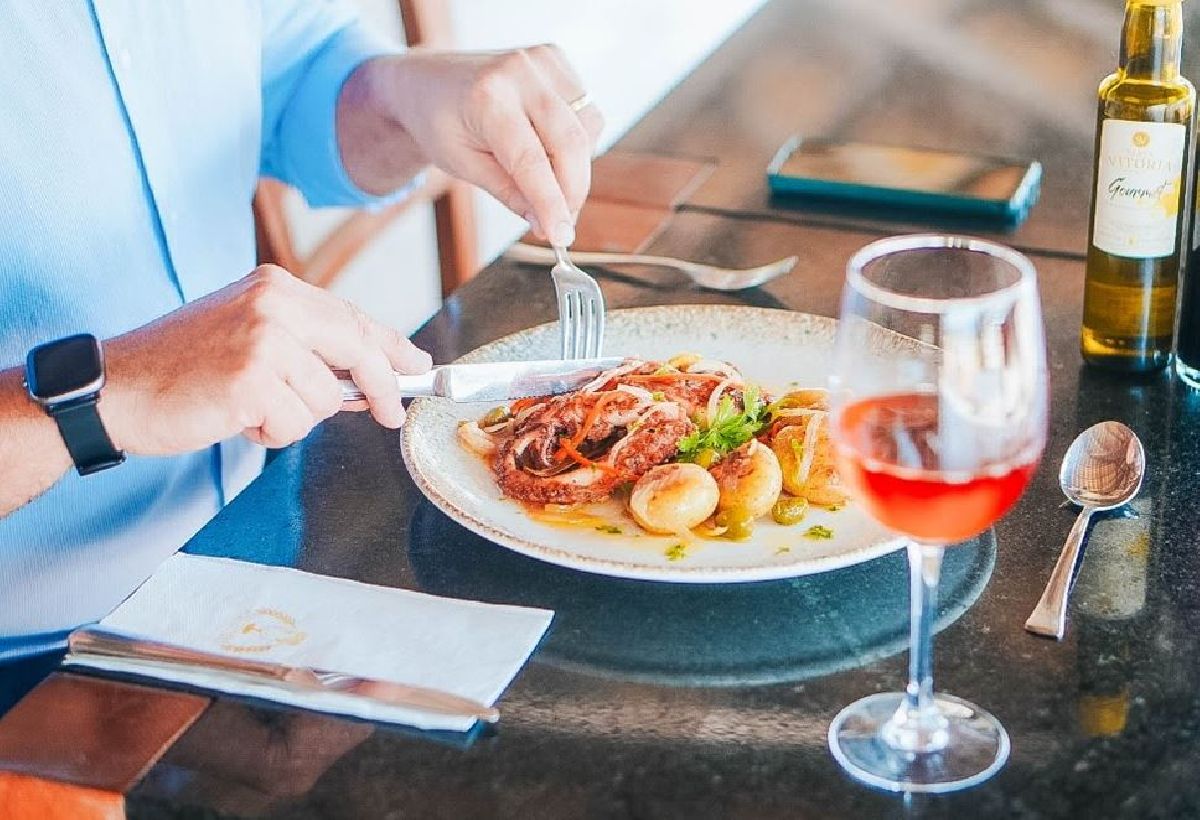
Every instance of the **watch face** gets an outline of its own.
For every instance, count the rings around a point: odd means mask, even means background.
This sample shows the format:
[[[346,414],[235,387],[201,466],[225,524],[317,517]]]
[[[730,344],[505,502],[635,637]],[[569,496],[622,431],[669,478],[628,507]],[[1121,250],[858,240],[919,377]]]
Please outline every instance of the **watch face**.
[[[38,346],[31,350],[27,359],[26,378],[30,393],[35,397],[42,400],[73,398],[72,394],[82,395],[99,389],[104,381],[100,347],[95,337],[89,334],[80,334]]]

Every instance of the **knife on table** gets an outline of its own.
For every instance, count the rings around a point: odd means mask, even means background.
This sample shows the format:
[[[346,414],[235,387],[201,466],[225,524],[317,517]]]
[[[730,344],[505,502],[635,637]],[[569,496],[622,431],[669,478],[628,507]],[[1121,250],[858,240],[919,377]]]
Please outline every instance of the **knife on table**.
[[[403,707],[425,712],[476,719],[494,724],[499,718],[498,709],[470,699],[439,690],[306,667],[286,665],[259,659],[235,657],[130,636],[93,627],[75,630],[68,638],[69,651],[62,663],[68,665],[90,666],[89,660],[108,658],[131,662],[130,672],[153,675],[154,669],[171,668],[210,673],[218,672],[225,676],[251,681],[269,681],[280,688],[297,692],[326,692],[356,696],[386,705]]]
[[[418,375],[396,374],[396,381],[404,397],[443,397],[455,402],[487,402],[506,401],[529,397],[555,395],[579,389],[605,371],[621,365],[625,359],[617,357],[595,359],[526,361],[477,364],[453,364],[434,367],[427,373]],[[345,402],[365,400],[365,396],[345,371],[337,371]]]

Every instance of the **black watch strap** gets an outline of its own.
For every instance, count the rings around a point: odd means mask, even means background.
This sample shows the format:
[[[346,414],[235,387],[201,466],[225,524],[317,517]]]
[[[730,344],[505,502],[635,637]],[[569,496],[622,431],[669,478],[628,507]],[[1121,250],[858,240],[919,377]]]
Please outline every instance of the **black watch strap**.
[[[96,396],[89,397],[53,407],[49,412],[57,424],[63,439],[79,474],[86,475],[121,464],[125,459],[125,453],[116,449],[109,438],[98,413]]]

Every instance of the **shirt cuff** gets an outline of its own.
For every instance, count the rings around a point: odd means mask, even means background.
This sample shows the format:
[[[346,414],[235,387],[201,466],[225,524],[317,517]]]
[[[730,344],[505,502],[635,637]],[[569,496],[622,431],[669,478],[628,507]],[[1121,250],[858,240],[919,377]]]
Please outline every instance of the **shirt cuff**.
[[[60,652],[66,647],[69,631],[63,631],[25,636],[0,637],[0,664],[5,664],[36,655],[54,652]]]
[[[336,106],[343,85],[356,68],[369,59],[401,53],[396,46],[355,23],[335,34],[316,55],[287,105],[280,131],[279,154],[284,175],[298,187],[310,206],[356,206],[383,207],[408,195],[415,186],[411,183],[392,193],[376,196],[363,191],[349,177],[342,160],[336,128]]]

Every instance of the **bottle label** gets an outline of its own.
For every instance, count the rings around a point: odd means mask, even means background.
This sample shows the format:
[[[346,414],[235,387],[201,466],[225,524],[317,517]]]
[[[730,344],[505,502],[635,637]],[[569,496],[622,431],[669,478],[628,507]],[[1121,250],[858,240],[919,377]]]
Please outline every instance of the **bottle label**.
[[[1093,230],[1093,245],[1102,251],[1117,256],[1131,258],[1158,258],[1172,255],[1176,251],[1177,221],[1181,191],[1182,167],[1186,142],[1186,128],[1183,124],[1131,121],[1108,119],[1102,124],[1097,173],[1096,203]]]

